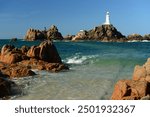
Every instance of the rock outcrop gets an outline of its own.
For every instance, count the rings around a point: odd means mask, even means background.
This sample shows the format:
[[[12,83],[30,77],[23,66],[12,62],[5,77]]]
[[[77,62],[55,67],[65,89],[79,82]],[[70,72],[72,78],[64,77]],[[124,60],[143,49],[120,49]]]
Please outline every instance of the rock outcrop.
[[[140,65],[135,66],[135,68],[133,74],[133,80],[147,81],[150,82],[150,58],[149,58],[146,63],[142,66],[138,66]]]
[[[48,71],[57,72],[64,69],[68,69],[68,67],[62,63],[61,59],[58,53],[56,48],[52,42],[53,41],[48,40],[43,42],[38,46],[34,46],[30,47],[22,46],[22,48],[15,48],[14,46],[8,45],[4,45],[1,50],[0,59],[0,69],[2,73],[2,74],[10,78],[18,77],[22,77],[35,75],[35,73],[30,69],[48,70]]]
[[[22,92],[18,85],[16,84],[14,84],[16,83],[6,78],[3,78],[3,76],[0,72],[0,99],[9,99],[10,97],[11,96],[21,94]]]
[[[71,40],[76,36],[74,35],[67,35],[63,37],[65,41],[66,40]]]
[[[29,59],[28,58],[25,54],[26,53],[21,53],[23,52],[19,49],[14,47],[15,46],[9,45],[4,45],[1,50],[0,61],[4,63],[10,64],[14,63],[19,62],[25,59]]]
[[[137,67],[136,65],[133,73],[133,77],[132,80],[120,80],[116,83],[113,94],[112,95],[111,99],[116,100],[128,100],[145,99],[150,99],[148,98],[150,94],[150,58],[149,58],[146,63],[142,66],[137,65]]]
[[[59,72],[59,71],[68,69],[68,66],[64,65],[66,64],[60,63],[51,63],[41,60],[39,60],[32,58],[29,60],[25,60],[20,63],[24,66],[32,67],[31,68],[31,69],[46,70],[52,72]]]
[[[127,80],[119,80],[116,84],[114,90],[114,91],[112,95],[111,99],[116,100],[137,100],[142,98],[150,94],[150,85],[147,81],[143,81]]]
[[[80,40],[97,40],[107,42],[113,42],[122,41],[126,41],[126,40],[125,36],[120,33],[113,25],[103,25],[96,27],[93,29],[88,31],[84,30],[81,30],[73,39],[73,41]]]
[[[25,36],[25,40],[30,41],[41,40],[45,40],[46,39],[46,35],[44,31],[42,31],[34,29],[29,29],[26,34]]]
[[[13,38],[9,41],[11,42],[15,42],[19,39],[16,38]]]
[[[0,78],[0,98],[2,98],[10,95],[11,93],[11,82],[2,78]]]
[[[27,55],[29,58],[33,58],[38,59],[51,63],[61,63],[61,59],[56,49],[56,48],[52,42],[53,41],[46,41],[42,42],[39,46],[32,46],[27,53]]]
[[[83,40],[91,40],[91,38],[89,38],[89,34],[88,31],[84,30],[79,30],[81,31],[76,34],[78,35],[74,35],[76,36],[72,38],[72,41]],[[94,39],[93,37],[92,39]]]
[[[36,75],[31,69],[32,68],[28,65],[29,66],[26,66],[22,64],[17,64],[19,63],[15,64],[5,64],[1,63],[0,70],[1,68],[1,72],[3,75],[4,76],[11,79],[16,78],[24,77]]]
[[[58,28],[54,25],[52,25],[49,30],[46,30],[46,29],[42,31],[35,29],[29,29],[26,34],[25,36],[25,40],[29,41],[42,40],[42,41],[45,40],[49,39],[50,40],[56,39],[57,40],[62,40],[63,38],[61,34],[58,30]]]
[[[143,36],[143,40],[147,40],[150,41],[150,34],[145,35]]]
[[[14,83],[10,81],[11,79],[23,77],[36,75],[32,70],[32,69],[45,70],[52,72],[57,72],[68,68],[69,67],[64,64],[63,64],[59,55],[56,48],[52,42],[53,41],[48,40],[43,42],[38,46],[33,46],[31,47],[23,46],[20,48],[15,48],[14,46],[10,45],[4,45],[1,50],[0,57],[0,98],[3,98],[11,95],[15,93],[19,93],[21,92],[19,89],[15,88],[16,89],[17,89],[16,91],[12,91],[12,85],[14,85]]]
[[[127,38],[128,41],[142,41],[143,39],[143,37],[139,34],[130,34],[132,35],[128,35]]]
[[[63,38],[62,34],[60,33],[55,25],[52,25],[48,31],[47,32],[47,39],[50,40],[62,40]]]

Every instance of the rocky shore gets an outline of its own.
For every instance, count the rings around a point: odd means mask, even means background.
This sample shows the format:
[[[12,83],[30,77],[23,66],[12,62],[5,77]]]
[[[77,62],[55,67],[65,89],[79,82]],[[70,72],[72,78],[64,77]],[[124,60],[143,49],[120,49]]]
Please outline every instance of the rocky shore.
[[[114,91],[111,98],[113,100],[141,100],[139,99],[144,100],[150,100],[150,58],[149,58],[146,63],[142,66],[137,65],[134,70],[132,79],[130,80],[119,80],[116,84],[114,88]]]
[[[21,48],[17,48],[12,45],[4,45],[1,50],[0,57],[0,98],[3,98],[12,95],[12,84],[15,84],[11,80],[15,78],[19,78],[23,77],[36,75],[32,69],[45,70],[52,72],[60,72],[58,71],[69,69],[67,68],[69,67],[62,63],[61,59],[54,44],[49,40],[45,41],[44,41],[38,46],[31,46],[33,47],[22,46]]]

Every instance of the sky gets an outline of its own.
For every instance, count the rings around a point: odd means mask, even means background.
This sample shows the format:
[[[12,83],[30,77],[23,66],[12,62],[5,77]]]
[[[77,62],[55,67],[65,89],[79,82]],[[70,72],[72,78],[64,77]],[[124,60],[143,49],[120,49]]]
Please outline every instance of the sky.
[[[0,0],[0,39],[5,39],[17,37],[18,38],[22,38],[25,36],[26,32],[29,28],[33,28],[43,30],[45,26],[47,29],[53,24],[57,26],[59,30],[64,36],[68,34],[74,34],[78,33],[80,29],[87,30],[93,29],[96,26],[102,25],[105,21],[105,15],[108,10],[110,13],[110,21],[122,34],[127,35],[137,33],[142,35],[146,34],[150,34],[150,0]]]

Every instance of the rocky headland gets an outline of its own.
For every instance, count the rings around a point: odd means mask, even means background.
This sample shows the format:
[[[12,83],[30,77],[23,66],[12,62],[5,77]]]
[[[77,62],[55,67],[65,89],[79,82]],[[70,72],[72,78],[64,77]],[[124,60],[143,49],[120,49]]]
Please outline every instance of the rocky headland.
[[[4,45],[1,50],[0,57],[0,98],[7,96],[8,96],[13,93],[11,93],[11,88],[13,81],[12,83],[11,79],[24,77],[36,75],[32,69],[45,70],[52,72],[60,72],[58,71],[69,69],[67,68],[69,67],[62,63],[62,61],[60,57],[54,44],[49,40],[43,42],[38,46],[31,46],[33,47],[22,46],[21,48],[17,48],[12,45]]]
[[[130,80],[125,80],[127,79],[121,80],[119,80],[116,84],[114,88],[114,91],[111,98],[113,100],[141,100],[139,99],[144,100],[150,100],[150,58],[149,58],[146,63],[142,66],[137,65],[134,70],[132,79]]]

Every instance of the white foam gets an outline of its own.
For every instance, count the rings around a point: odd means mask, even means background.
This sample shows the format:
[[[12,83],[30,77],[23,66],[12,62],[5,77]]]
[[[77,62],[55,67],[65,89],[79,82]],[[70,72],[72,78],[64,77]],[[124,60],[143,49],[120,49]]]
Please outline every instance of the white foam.
[[[80,58],[76,57],[75,57],[68,59],[67,63],[70,64],[82,64],[87,58],[84,56]]]
[[[149,40],[140,40],[142,41],[138,40],[134,40],[130,41],[127,42],[150,42]]]
[[[74,56],[72,58],[68,58],[66,62],[66,63],[71,64],[81,64],[85,62],[86,60],[97,57],[96,55],[85,56],[81,56],[78,55]]]
[[[142,40],[142,42],[150,42],[149,40]]]

